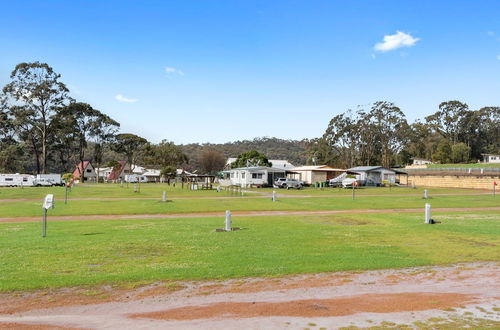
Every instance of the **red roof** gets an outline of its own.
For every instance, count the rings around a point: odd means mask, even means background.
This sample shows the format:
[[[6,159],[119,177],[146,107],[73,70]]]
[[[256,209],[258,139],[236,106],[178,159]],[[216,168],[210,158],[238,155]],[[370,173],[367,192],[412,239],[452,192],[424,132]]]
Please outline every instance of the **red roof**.
[[[84,171],[90,163],[90,167],[91,166],[90,161],[83,161],[78,164],[73,173],[73,177],[76,178],[80,178]]]
[[[113,169],[111,173],[108,176],[108,180],[115,180],[119,179],[119,178],[127,163],[126,161],[118,161],[118,162],[120,165],[120,167],[116,169]]]

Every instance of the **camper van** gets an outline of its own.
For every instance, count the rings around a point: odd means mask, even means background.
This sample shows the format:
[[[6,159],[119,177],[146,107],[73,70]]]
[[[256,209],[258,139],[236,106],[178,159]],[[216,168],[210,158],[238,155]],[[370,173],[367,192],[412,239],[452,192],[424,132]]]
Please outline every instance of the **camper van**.
[[[146,177],[142,175],[135,174],[131,174],[129,175],[125,175],[125,182],[134,183],[147,183],[147,177]]]
[[[26,174],[22,174],[16,173],[18,174],[0,174],[0,186],[7,187],[33,186],[34,186],[35,181],[35,177],[31,175]]]
[[[63,186],[64,184],[60,174],[37,174],[35,181],[35,185],[38,186]]]

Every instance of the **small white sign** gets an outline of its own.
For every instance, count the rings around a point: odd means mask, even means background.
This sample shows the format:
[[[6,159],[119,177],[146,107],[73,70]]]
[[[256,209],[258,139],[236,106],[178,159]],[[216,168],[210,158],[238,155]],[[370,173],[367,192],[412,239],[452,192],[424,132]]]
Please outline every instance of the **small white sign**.
[[[46,209],[54,208],[54,198],[53,194],[47,194],[44,201],[43,208]]]

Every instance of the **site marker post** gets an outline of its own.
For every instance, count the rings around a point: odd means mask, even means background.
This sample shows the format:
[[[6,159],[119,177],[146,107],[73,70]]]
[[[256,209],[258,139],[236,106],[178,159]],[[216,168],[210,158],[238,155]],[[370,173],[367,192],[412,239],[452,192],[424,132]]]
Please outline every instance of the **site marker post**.
[[[431,224],[431,204],[427,203],[425,205],[425,223],[427,224]]]
[[[276,202],[276,191],[273,191],[272,194],[272,201],[275,202]]]
[[[46,237],[47,221],[47,210],[50,208],[54,208],[54,198],[53,194],[47,194],[44,200],[43,208],[42,227],[42,237]]]
[[[429,198],[428,194],[428,190],[426,188],[424,191],[424,197],[422,198],[427,199]]]
[[[495,197],[496,193],[496,189],[497,183],[495,180],[493,183],[493,197]]]
[[[167,201],[167,196],[166,191],[163,191],[163,194],[162,201],[165,202]]]
[[[232,222],[231,219],[231,212],[230,210],[226,210],[225,225],[225,231],[231,231]]]

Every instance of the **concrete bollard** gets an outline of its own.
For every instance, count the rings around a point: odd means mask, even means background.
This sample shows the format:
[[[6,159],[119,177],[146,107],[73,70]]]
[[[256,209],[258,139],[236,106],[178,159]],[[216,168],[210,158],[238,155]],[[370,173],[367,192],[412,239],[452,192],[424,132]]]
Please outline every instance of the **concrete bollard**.
[[[426,188],[424,191],[424,197],[422,198],[427,199],[429,198],[428,194],[428,190]]]
[[[167,201],[167,196],[166,191],[163,191],[162,201],[165,202]]]
[[[425,223],[427,224],[431,224],[431,204],[427,203],[425,205]]]
[[[272,194],[272,201],[275,202],[276,202],[277,198],[276,197],[276,191],[273,191]]]
[[[230,210],[226,210],[225,225],[225,231],[231,231],[232,225],[231,216],[231,212]]]

